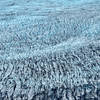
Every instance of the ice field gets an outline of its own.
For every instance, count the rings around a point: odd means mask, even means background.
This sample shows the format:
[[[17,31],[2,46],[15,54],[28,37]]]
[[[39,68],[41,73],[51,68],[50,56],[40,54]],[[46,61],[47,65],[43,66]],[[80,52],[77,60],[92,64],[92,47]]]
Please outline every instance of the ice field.
[[[0,100],[100,100],[100,0],[0,0]]]

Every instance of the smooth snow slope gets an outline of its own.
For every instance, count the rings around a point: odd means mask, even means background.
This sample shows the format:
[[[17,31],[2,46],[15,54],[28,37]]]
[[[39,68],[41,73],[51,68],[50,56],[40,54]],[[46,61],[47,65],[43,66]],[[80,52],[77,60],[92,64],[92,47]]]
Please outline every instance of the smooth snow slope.
[[[54,13],[59,11],[63,11],[64,8],[71,6],[71,7],[76,5],[80,5],[88,3],[96,2],[97,3],[100,1],[98,0],[34,0],[36,1],[32,0],[0,0],[0,11],[1,15],[6,16],[4,17],[8,17],[8,13],[10,17],[11,14],[12,16],[10,19],[14,19],[13,18],[13,15],[17,15],[17,17],[22,15],[30,16],[34,16],[38,17],[36,16],[42,16],[40,17],[48,15],[53,12],[54,12]]]
[[[100,1],[98,0],[40,0],[0,0],[0,100],[59,100],[99,100],[100,98],[100,39]]]

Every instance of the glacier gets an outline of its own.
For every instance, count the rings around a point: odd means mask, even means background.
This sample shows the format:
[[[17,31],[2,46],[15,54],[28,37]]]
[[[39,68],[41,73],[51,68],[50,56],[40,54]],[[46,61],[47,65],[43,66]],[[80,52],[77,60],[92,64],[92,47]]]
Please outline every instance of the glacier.
[[[0,0],[0,100],[100,100],[100,1],[98,0],[39,0]]]

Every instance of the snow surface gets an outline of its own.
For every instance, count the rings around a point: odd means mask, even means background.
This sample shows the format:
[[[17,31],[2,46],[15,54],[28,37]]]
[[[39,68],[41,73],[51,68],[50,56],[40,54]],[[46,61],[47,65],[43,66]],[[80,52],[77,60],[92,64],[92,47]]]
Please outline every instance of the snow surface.
[[[63,100],[67,100],[69,97],[69,100],[88,100],[92,98],[98,100],[100,99],[99,93],[100,91],[100,32],[100,1],[98,0],[40,0],[0,0],[0,100],[21,100],[19,99],[26,100],[54,100],[58,99]]]

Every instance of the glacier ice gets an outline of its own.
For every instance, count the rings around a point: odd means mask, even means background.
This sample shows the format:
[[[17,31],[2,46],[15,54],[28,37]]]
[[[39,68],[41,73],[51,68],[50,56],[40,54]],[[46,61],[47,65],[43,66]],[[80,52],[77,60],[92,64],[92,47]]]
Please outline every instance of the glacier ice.
[[[98,0],[39,0],[8,0],[0,0],[0,100],[99,100],[100,98],[100,1]]]

